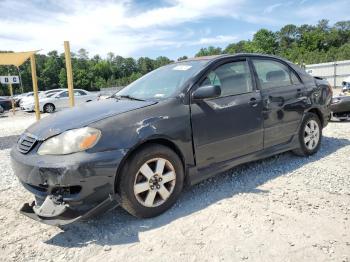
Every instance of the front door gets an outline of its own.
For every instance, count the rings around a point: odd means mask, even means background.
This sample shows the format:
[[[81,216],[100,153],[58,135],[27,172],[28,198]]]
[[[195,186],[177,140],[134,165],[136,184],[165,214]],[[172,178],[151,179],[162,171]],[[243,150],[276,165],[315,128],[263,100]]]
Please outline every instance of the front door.
[[[245,155],[263,149],[263,135],[262,102],[260,92],[255,90],[248,62],[245,60],[238,61],[232,61],[218,66],[212,70],[199,82],[199,86],[210,85],[219,85],[221,88],[221,96],[213,99],[207,99],[197,102],[192,102],[191,109],[193,136],[197,166],[200,168],[212,163],[217,163]]]
[[[260,87],[264,106],[263,110],[264,122],[264,148],[269,148],[269,147],[289,142],[298,131],[298,127],[303,116],[305,105],[305,89],[299,78],[296,74],[288,65],[274,59],[260,58],[253,58],[252,60]]]

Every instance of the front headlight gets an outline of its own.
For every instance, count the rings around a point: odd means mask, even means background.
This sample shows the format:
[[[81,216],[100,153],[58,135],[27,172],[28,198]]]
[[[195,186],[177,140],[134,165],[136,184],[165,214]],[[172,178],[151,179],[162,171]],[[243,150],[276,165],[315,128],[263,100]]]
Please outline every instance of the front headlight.
[[[54,137],[50,138],[42,143],[38,150],[38,155],[61,155],[73,153],[83,151],[93,147],[97,143],[101,136],[101,131],[97,129],[89,127],[85,127],[83,128],[75,129],[64,132],[61,134]]]

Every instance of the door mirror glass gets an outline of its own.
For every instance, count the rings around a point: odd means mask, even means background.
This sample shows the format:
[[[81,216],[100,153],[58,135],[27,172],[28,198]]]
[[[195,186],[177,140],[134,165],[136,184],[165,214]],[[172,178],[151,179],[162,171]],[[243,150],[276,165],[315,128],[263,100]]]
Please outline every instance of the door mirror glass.
[[[209,98],[215,98],[220,96],[221,94],[221,90],[220,86],[216,85],[205,85],[207,86],[202,86],[193,92],[192,97],[195,100],[201,100]]]

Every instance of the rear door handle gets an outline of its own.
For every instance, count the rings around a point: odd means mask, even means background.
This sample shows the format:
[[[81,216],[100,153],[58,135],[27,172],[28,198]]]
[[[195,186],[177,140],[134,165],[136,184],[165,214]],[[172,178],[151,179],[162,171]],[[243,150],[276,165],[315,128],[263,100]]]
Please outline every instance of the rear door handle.
[[[255,107],[259,104],[258,103],[256,98],[251,98],[249,102],[247,103],[253,107]]]

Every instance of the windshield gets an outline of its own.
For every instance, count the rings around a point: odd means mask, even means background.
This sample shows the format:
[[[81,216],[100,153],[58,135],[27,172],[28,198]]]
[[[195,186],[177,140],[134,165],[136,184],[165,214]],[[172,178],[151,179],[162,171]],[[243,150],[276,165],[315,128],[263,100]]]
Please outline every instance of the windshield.
[[[208,61],[202,60],[200,61],[191,61],[179,63],[171,64],[157,69],[147,74],[129,85],[117,93],[113,95],[113,97],[124,96],[142,100],[151,99],[162,99],[170,97],[177,93],[184,83],[201,70]]]

